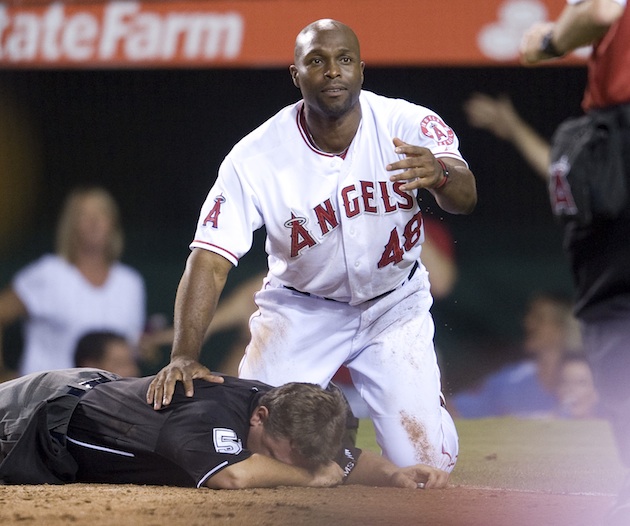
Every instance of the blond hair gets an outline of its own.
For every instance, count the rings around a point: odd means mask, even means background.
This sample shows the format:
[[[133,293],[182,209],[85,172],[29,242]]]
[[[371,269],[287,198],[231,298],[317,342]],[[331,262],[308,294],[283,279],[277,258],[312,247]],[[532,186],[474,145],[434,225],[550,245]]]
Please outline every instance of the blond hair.
[[[78,242],[76,229],[82,200],[88,197],[95,197],[103,202],[112,222],[112,231],[106,251],[106,258],[109,264],[120,259],[124,245],[124,240],[120,217],[119,208],[114,198],[106,189],[96,186],[75,188],[66,198],[57,225],[55,249],[58,254],[71,263],[76,263],[78,251]]]

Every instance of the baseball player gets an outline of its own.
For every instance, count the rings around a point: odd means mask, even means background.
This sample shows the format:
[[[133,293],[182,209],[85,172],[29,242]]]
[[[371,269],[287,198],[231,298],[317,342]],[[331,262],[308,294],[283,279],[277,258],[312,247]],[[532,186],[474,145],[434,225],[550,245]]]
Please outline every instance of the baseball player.
[[[451,471],[459,449],[454,423],[441,403],[440,375],[433,344],[434,326],[429,310],[432,304],[427,273],[420,260],[424,232],[419,200],[421,190],[429,190],[443,210],[453,213],[471,213],[477,201],[474,177],[458,150],[458,140],[452,129],[432,110],[401,100],[390,99],[362,90],[364,64],[361,60],[358,39],[350,28],[334,20],[319,20],[304,28],[297,37],[290,75],[304,99],[284,109],[240,141],[224,159],[217,179],[202,208],[191,253],[177,293],[175,309],[175,335],[170,364],[159,373],[147,392],[147,401],[157,409],[169,403],[175,382],[183,380],[187,394],[192,394],[192,378],[214,379],[210,372],[197,362],[203,337],[214,312],[229,271],[251,247],[253,230],[266,226],[269,273],[255,299],[259,309],[249,321],[252,337],[240,366],[239,377],[258,378],[274,386],[289,381],[306,381],[326,386],[341,364],[348,366],[353,382],[368,406],[384,456],[399,467],[421,463]]]
[[[177,389],[170,406],[163,411],[156,412],[144,401],[150,378],[122,378],[100,369],[78,368],[32,374],[0,385],[0,483],[18,484],[82,482],[152,484],[191,487],[229,488],[266,487],[281,485],[312,486],[331,486],[343,481],[405,487],[444,487],[449,474],[426,466],[398,469],[377,455],[358,450],[343,439],[348,417],[347,403],[338,389],[323,389],[315,384],[291,383],[275,388],[260,382],[226,377],[223,383],[196,382],[194,398],[187,398],[181,388]]]

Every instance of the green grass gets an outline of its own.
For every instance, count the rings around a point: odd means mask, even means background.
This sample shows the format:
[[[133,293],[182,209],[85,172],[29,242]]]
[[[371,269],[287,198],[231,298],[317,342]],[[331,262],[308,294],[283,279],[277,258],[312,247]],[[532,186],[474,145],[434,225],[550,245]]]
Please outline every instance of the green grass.
[[[451,483],[458,485],[558,493],[616,494],[624,475],[624,471],[616,451],[614,441],[608,424],[601,420],[574,421],[562,420],[522,420],[510,418],[489,419],[456,421],[460,439],[460,453],[456,467],[451,477]],[[361,420],[356,444],[362,448],[380,451],[376,442],[372,422],[368,420]]]

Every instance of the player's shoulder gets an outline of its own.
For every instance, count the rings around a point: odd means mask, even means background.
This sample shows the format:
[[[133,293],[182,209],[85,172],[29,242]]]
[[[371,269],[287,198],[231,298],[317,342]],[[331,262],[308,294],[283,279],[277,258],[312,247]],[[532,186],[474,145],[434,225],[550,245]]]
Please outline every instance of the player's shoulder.
[[[388,123],[393,126],[404,123],[416,123],[429,116],[438,116],[435,112],[429,108],[405,99],[385,96],[368,91],[362,89],[361,96],[361,104],[364,109],[369,109],[369,112],[378,120]]]
[[[389,111],[393,112],[398,111],[408,111],[413,109],[415,111],[432,111],[430,109],[411,101],[401,98],[395,97],[391,97],[379,94],[366,90],[362,90],[360,96],[362,104],[366,104],[371,108],[375,110]]]
[[[237,142],[228,155],[229,157],[242,159],[257,156],[263,153],[267,154],[279,147],[286,144],[297,132],[297,126],[296,122],[297,114],[297,109],[300,103],[299,101],[286,106],[246,135],[241,140]]]

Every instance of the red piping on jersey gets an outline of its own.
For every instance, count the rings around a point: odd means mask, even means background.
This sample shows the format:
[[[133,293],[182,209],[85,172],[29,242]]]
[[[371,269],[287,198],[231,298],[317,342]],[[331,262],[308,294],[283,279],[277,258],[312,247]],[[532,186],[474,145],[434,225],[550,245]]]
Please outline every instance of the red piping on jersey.
[[[199,243],[207,245],[218,249],[224,252],[225,252],[231,256],[237,261],[239,261],[239,258],[229,251],[217,245],[201,240],[194,239],[192,243]]]
[[[322,151],[314,144],[310,138],[308,133],[303,110],[304,104],[302,103],[299,108],[296,117],[296,123],[299,131],[303,139],[309,148],[314,152],[320,155],[328,157],[340,157],[343,159],[345,159],[349,146],[345,151],[340,154],[336,154]]]

